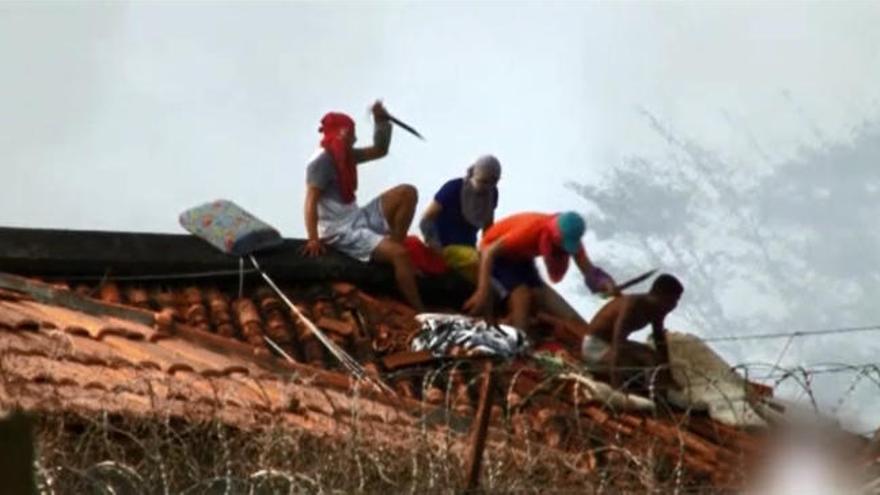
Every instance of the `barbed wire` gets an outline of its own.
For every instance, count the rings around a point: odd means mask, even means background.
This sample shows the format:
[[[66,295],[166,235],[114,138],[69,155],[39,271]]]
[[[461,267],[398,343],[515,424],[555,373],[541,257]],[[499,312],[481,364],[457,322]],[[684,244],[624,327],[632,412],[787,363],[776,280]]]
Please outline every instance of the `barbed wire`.
[[[42,492],[46,495],[96,490],[100,493],[290,493],[332,491],[354,492],[363,491],[421,492],[456,491],[460,485],[460,452],[456,451],[457,440],[437,445],[427,440],[430,436],[408,438],[412,446],[395,452],[368,440],[354,428],[348,441],[332,442],[337,448],[315,443],[305,431],[292,431],[269,414],[259,432],[243,432],[224,425],[221,417],[211,422],[197,421],[190,424],[152,419],[143,424],[138,419],[103,416],[45,416],[42,421],[39,463]],[[591,421],[585,426],[577,407],[571,409],[569,435],[581,430],[586,447],[576,448],[578,459],[595,457],[598,464],[586,472],[564,453],[546,446],[540,436],[510,432],[508,439],[487,451],[485,489],[510,493],[535,493],[551,485],[557,493],[592,491],[614,493],[618,492],[715,493],[719,486],[692,473],[685,456],[689,455],[682,438],[677,446],[645,435],[646,451],[621,434],[601,433]],[[465,361],[450,361],[437,368],[412,369],[382,374],[387,379],[433,375],[445,390],[442,408],[452,410],[455,404],[451,375],[465,373],[464,386],[470,386],[476,377]],[[855,372],[876,369],[879,364],[845,365],[837,363],[814,363],[809,373]],[[795,374],[805,368],[784,368],[768,363],[753,362],[738,365],[733,369]],[[692,435],[683,420],[665,420],[678,436]],[[522,370],[503,368],[494,372],[514,380]],[[540,394],[553,393],[553,376],[540,386]],[[353,413],[344,420],[357,424],[370,416]],[[735,476],[746,476],[746,466],[734,463]],[[453,431],[451,416],[443,416],[448,433]],[[667,418],[662,407],[653,414]],[[667,417],[686,417],[688,410]],[[410,463],[398,462],[404,454]],[[425,410],[426,417],[437,404]],[[596,489],[602,479],[605,489]]]
[[[86,275],[54,276],[44,277],[45,280],[68,281],[152,281],[225,277],[249,275],[258,275],[259,271],[254,268],[241,267],[233,269],[186,272],[171,272],[163,274],[129,275],[113,275],[108,272],[100,275]],[[785,338],[798,338],[825,335],[880,331],[880,324],[870,324],[871,325],[835,327],[821,329],[785,332],[750,333],[731,335],[713,336],[709,335],[701,337],[705,342],[714,342],[762,340]]]
[[[163,274],[135,275],[111,275],[110,272],[100,275],[57,276],[47,277],[46,280],[70,281],[97,281],[104,283],[111,280],[124,282],[174,280],[181,280],[207,278],[230,277],[239,277],[239,297],[242,296],[244,276],[259,275],[259,270],[252,268],[246,268],[241,263],[238,269],[234,269],[187,272],[174,272]],[[716,336],[708,335],[699,337],[706,343],[735,342],[782,339],[788,339],[787,344],[780,353],[777,361],[781,361],[794,339],[811,337],[880,331],[880,324],[837,327],[810,330],[783,332],[750,333]]]
[[[273,493],[281,492],[362,491],[424,492],[453,491],[460,487],[458,456],[450,436],[454,430],[450,414],[444,416],[448,442],[439,445],[427,442],[428,433],[413,439],[413,448],[400,450],[394,455],[354,434],[335,451],[324,444],[310,450],[306,448],[308,432],[293,432],[270,419],[265,434],[244,434],[226,426],[219,416],[211,423],[182,425],[168,415],[145,425],[132,419],[108,419],[106,413],[102,418],[46,416],[41,433],[40,471],[43,494],[98,490],[110,493],[123,492],[118,483],[146,484],[146,490],[126,493]],[[489,451],[486,466],[487,489],[516,493],[533,493],[551,485],[557,493],[581,491],[602,479],[607,492],[631,491],[681,493],[712,493],[718,486],[687,474],[683,436],[690,433],[681,421],[669,423],[680,440],[669,460],[658,453],[670,445],[649,441],[657,451],[636,451],[621,434],[594,431],[595,425],[585,426],[576,407],[568,420],[581,430],[586,448],[577,451],[604,459],[588,475],[565,456],[528,436],[509,436],[506,443]],[[749,380],[772,380],[774,389],[787,382],[805,391],[816,409],[814,376],[852,374],[853,378],[829,411],[836,415],[861,385],[880,387],[880,363],[816,363],[783,367],[778,358],[775,363],[751,362],[730,366]],[[391,382],[408,378],[426,384],[434,382],[444,391],[442,407],[448,410],[455,408],[455,373],[464,374],[463,386],[470,389],[477,378],[467,367],[467,360],[451,360],[440,365],[378,373],[382,379]],[[781,332],[703,338],[707,342],[793,338],[880,330],[878,325],[795,332]],[[573,368],[565,363],[544,362],[542,367],[531,370],[504,366],[493,369],[495,375],[512,382],[530,371],[550,372],[538,385],[538,394],[551,393],[559,374],[551,371],[569,371]],[[656,379],[657,367],[621,366],[619,371],[650,372],[649,384]],[[140,454],[133,456],[120,443],[130,444]],[[84,423],[87,427],[64,428],[65,423]],[[355,425],[364,420],[356,413],[349,420]],[[655,414],[668,413],[661,402]],[[621,457],[601,457],[616,451]],[[259,492],[269,482],[274,489]],[[569,489],[574,478],[581,486]],[[686,418],[691,409],[676,413]],[[411,463],[398,462],[404,454]],[[74,438],[66,430],[80,431]],[[722,393],[721,401],[733,400]],[[427,432],[427,419],[420,422]],[[231,270],[229,275],[239,275],[239,270]],[[211,452],[207,457],[195,450]]]
[[[880,325],[876,324],[874,325],[856,326],[832,328],[812,330],[787,332],[776,332],[736,335],[714,336],[706,336],[700,338],[705,342],[745,341],[748,340],[763,340],[783,338],[793,338],[810,337],[824,335],[844,334],[853,333],[880,331]]]
[[[743,378],[747,380],[767,380],[783,375],[789,375],[795,372],[817,375],[848,373],[858,373],[866,371],[875,371],[880,372],[880,362],[872,362],[853,364],[838,362],[825,362],[788,366],[782,366],[776,363],[754,361],[734,364],[729,367],[731,371],[743,371]],[[388,380],[403,378],[418,378],[437,371],[436,365],[410,366],[401,370],[375,373],[381,378]],[[578,366],[558,360],[557,365],[561,368],[571,369],[583,372],[597,371],[601,373],[609,371],[610,367],[594,367]],[[617,371],[632,372],[654,370],[663,367],[657,366],[637,366],[627,365],[614,367]],[[451,363],[463,363],[472,362],[482,358],[478,356],[472,356],[458,359],[438,357],[438,361],[448,363],[444,366],[451,366]],[[522,368],[513,368],[499,367],[492,370],[495,375],[508,375],[522,371]],[[749,370],[760,368],[771,370],[764,374],[754,374]],[[547,361],[548,367],[553,368],[553,361]],[[546,371],[546,369],[536,369],[532,371]]]

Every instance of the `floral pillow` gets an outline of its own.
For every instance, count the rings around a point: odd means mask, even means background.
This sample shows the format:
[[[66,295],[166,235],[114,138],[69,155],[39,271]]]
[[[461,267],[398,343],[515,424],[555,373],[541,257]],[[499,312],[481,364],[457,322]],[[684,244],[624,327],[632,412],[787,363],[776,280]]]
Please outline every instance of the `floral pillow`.
[[[259,250],[278,246],[284,241],[277,230],[246,211],[231,201],[221,199],[192,208],[181,213],[179,220],[184,229],[214,246],[224,252],[236,256],[242,256]]]

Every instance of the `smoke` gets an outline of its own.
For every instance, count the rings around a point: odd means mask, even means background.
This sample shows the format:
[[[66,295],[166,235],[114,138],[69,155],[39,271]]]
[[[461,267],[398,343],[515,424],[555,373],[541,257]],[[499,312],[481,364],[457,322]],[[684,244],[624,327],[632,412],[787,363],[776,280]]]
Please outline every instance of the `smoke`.
[[[705,337],[774,332],[792,332],[880,324],[880,308],[875,303],[880,297],[880,234],[875,223],[880,214],[880,120],[863,121],[833,141],[813,139],[800,143],[792,153],[779,158],[745,164],[674,130],[654,113],[643,111],[644,122],[664,145],[662,154],[627,156],[597,184],[569,183],[569,187],[586,200],[591,211],[591,227],[603,245],[603,256],[616,273],[638,273],[648,267],[659,267],[682,278],[687,290],[672,324]],[[732,362],[811,370],[819,364],[872,364],[879,348],[872,333],[831,335],[768,341],[735,340],[718,344],[719,350]],[[855,369],[850,373],[822,373],[811,377],[818,408],[860,417],[860,429],[875,423],[880,401]],[[804,398],[798,387],[786,381],[780,391],[797,399]],[[779,371],[767,383],[779,386]]]

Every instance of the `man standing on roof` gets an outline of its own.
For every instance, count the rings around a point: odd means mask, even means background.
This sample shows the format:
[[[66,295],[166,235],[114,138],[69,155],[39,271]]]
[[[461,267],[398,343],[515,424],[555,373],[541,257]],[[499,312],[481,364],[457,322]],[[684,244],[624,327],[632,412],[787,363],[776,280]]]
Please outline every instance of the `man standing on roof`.
[[[652,368],[660,367],[659,384],[664,387],[672,385],[668,369],[669,360],[664,323],[665,317],[675,308],[684,290],[680,281],[672,275],[662,273],[653,283],[649,293],[625,295],[609,302],[600,309],[589,324],[588,334],[584,338],[582,346],[583,359],[588,365],[605,367],[609,371],[611,384],[616,387],[621,384],[619,367],[645,369],[652,373]],[[649,324],[652,328],[653,348],[645,344],[628,340],[630,334],[643,328]]]
[[[371,108],[375,126],[372,147],[354,148],[356,138],[354,121],[345,114],[333,112],[326,114],[321,121],[321,148],[308,164],[306,180],[305,221],[308,237],[302,253],[307,256],[318,256],[325,252],[324,243],[351,257],[364,262],[373,261],[392,265],[399,290],[410,305],[418,311],[423,311],[423,306],[417,287],[414,270],[403,242],[412,221],[417,201],[417,190],[413,185],[404,184],[393,187],[362,207],[357,206],[355,193],[358,185],[357,165],[386,156],[389,148],[392,129],[388,114],[381,102],[377,101]]]
[[[456,270],[472,282],[476,282],[479,256],[476,248],[478,231],[487,229],[494,222],[494,212],[498,202],[498,191],[497,186],[501,173],[501,165],[497,158],[491,155],[486,155],[481,157],[467,169],[466,176],[450,180],[441,187],[423,215],[420,226],[426,244],[440,253],[448,266]]]
[[[558,214],[522,213],[510,216],[492,225],[485,233],[481,242],[481,257],[476,291],[463,307],[473,314],[484,314],[491,300],[492,285],[501,292],[502,298],[507,299],[511,324],[526,331],[533,303],[550,313],[560,317],[585,323],[579,314],[560,296],[541,280],[535,261],[538,256],[543,256],[551,281],[555,283],[562,279],[568,268],[569,258],[573,256],[577,265],[591,289],[612,293],[617,293],[613,279],[591,263],[581,242],[586,226],[582,217],[573,211]]]

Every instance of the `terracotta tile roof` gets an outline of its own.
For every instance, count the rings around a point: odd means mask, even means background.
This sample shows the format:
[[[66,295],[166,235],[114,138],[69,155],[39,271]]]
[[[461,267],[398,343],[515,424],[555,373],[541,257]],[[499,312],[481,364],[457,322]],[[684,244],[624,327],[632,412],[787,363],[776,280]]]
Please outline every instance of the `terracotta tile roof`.
[[[342,434],[354,427],[351,417],[366,419],[377,442],[390,442],[420,430],[428,408],[448,408],[463,417],[472,416],[476,406],[473,368],[451,366],[424,353],[409,352],[409,340],[417,329],[413,310],[391,297],[372,295],[349,283],[282,284],[286,294],[315,323],[374,374],[389,383],[399,395],[393,398],[363,387],[353,399],[354,381],[338,369],[338,363],[303,325],[296,321],[271,288],[249,281],[241,296],[233,285],[205,279],[83,283],[72,279],[55,281],[50,288],[37,282],[27,282],[53,294],[56,299],[0,288],[0,351],[3,379],[0,383],[0,404],[39,411],[113,412],[147,417],[160,412],[193,421],[221,418],[225,423],[244,429],[260,428],[267,420],[322,435]],[[651,413],[613,411],[601,404],[579,401],[573,383],[549,382],[547,373],[524,361],[500,366],[490,439],[517,445],[532,441],[573,456],[579,466],[626,464],[633,455],[683,468],[675,472],[692,483],[737,488],[764,446],[764,434],[721,425],[704,414],[667,410]],[[584,329],[543,315],[537,321],[545,334],[575,350]],[[292,365],[275,356],[263,340],[265,334],[298,362]],[[755,395],[769,395],[768,388],[753,384]],[[91,302],[94,306],[71,304],[70,300]],[[445,424],[434,424],[439,433]]]
[[[329,433],[346,427],[345,418],[352,416],[351,381],[342,373],[319,370],[336,367],[320,345],[295,322],[272,293],[259,286],[241,297],[211,286],[132,285],[109,282],[98,286],[75,286],[75,293],[94,295],[109,304],[142,308],[145,314],[157,315],[153,326],[109,316],[95,315],[30,299],[27,295],[5,291],[0,294],[0,339],[5,379],[0,395],[4,404],[14,403],[29,409],[121,412],[142,415],[162,410],[195,420],[219,416],[230,424],[245,428],[258,427],[268,413],[294,427]],[[742,472],[743,459],[759,448],[760,439],[696,415],[672,415],[656,418],[634,413],[614,413],[597,404],[572,404],[572,392],[560,389],[551,395],[539,394],[523,406],[523,400],[540,388],[541,372],[517,363],[505,372],[509,404],[494,407],[497,427],[507,409],[512,430],[523,438],[542,442],[551,447],[576,452],[597,442],[624,447],[631,452],[679,459],[692,475],[728,485]],[[465,371],[451,373],[445,385],[422,383],[420,366],[435,361],[422,353],[406,353],[408,338],[416,328],[409,308],[391,299],[373,297],[347,284],[336,284],[306,296],[290,291],[298,305],[339,343],[375,371],[404,370],[387,376],[401,396],[437,404],[447,401],[455,412],[470,417],[475,407]],[[394,439],[393,430],[416,424],[405,402],[373,394],[366,417],[374,417],[381,434]],[[290,366],[271,355],[261,337],[264,333],[276,339],[283,348],[306,366]]]

